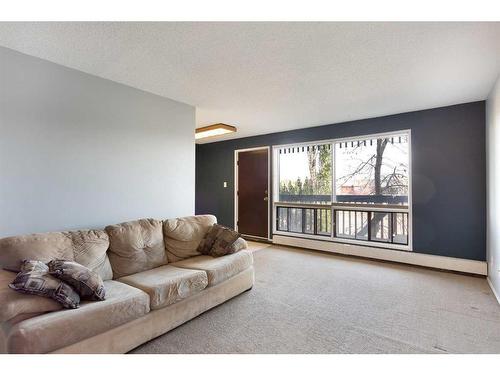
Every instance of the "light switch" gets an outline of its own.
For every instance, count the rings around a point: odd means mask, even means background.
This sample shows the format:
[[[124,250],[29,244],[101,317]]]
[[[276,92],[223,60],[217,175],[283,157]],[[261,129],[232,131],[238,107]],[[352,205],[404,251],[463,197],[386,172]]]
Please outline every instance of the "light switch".
[[[226,181],[224,181],[223,186],[225,188],[227,188],[228,185]]]

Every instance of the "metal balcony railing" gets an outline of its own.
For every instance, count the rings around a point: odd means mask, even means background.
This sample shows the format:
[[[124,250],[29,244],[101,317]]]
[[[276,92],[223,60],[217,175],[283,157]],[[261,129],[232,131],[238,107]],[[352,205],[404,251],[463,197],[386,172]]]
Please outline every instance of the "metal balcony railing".
[[[353,210],[341,208],[339,209],[334,209],[334,227],[335,229],[334,236],[338,238],[388,243],[402,245],[408,245],[408,212],[396,212],[389,210],[380,211],[360,210]]]
[[[295,234],[303,234],[309,236],[319,236],[350,240],[383,243],[398,245],[408,245],[408,207],[400,204],[365,204],[347,203],[319,204],[275,202],[276,218],[275,229],[280,232],[287,232]]]
[[[332,222],[331,208],[313,207],[300,207],[276,206],[277,212],[276,219],[276,229],[283,232],[300,233],[311,235],[327,236],[331,236]]]

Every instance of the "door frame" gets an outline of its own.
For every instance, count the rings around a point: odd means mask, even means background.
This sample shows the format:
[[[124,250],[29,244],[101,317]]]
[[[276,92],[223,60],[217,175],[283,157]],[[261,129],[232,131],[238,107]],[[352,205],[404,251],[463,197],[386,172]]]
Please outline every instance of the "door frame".
[[[234,150],[234,227],[237,232],[238,230],[238,224],[237,226],[238,218],[238,189],[239,171],[238,167],[239,153],[241,152],[245,152],[261,150],[267,150],[268,160],[268,179],[267,183],[268,187],[268,196],[267,207],[268,205],[267,214],[268,218],[267,233],[267,237],[249,236],[260,239],[271,240],[271,233],[270,228],[271,224],[270,211],[272,203],[271,180],[271,146],[261,146],[252,148],[238,149]]]

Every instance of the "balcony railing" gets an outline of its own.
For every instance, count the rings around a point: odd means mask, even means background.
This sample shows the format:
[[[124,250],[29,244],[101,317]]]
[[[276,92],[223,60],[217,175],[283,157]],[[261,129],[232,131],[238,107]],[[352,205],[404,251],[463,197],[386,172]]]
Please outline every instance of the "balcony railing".
[[[408,245],[408,212],[383,211],[357,210],[341,209],[334,209],[334,217],[335,237],[339,238],[388,243],[403,245]]]
[[[297,233],[301,233],[310,235],[331,236],[331,223],[332,217],[330,208],[314,207],[310,208],[306,207],[297,207],[277,206],[276,225],[276,229],[279,231]]]
[[[360,241],[404,246],[409,244],[408,225],[408,207],[400,204],[350,204],[344,203],[324,204],[291,203],[277,202],[275,206],[276,214],[276,225],[275,229],[279,232],[289,232],[295,235],[302,234],[309,236],[328,237],[339,240]]]

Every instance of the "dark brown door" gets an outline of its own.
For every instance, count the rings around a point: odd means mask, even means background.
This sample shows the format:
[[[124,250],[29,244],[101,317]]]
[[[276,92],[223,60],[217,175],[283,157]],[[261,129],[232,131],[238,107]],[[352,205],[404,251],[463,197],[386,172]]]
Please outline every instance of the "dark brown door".
[[[238,202],[238,231],[243,234],[257,237],[268,238],[269,223],[268,220],[269,208],[268,204],[269,196],[268,188],[269,168],[269,149],[263,149],[238,152],[238,192],[237,196]]]

